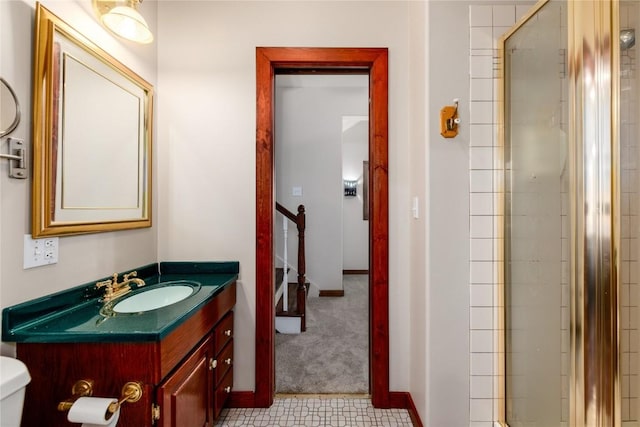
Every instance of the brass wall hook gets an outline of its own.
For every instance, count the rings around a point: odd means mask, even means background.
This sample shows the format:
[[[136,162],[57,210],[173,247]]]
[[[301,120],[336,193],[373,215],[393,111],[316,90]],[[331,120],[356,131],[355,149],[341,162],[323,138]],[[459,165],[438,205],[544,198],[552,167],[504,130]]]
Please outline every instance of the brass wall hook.
[[[458,133],[458,126],[460,122],[458,115],[458,108],[459,100],[454,98],[454,106],[446,106],[441,109],[440,114],[440,132],[443,137],[448,138],[454,138]]]

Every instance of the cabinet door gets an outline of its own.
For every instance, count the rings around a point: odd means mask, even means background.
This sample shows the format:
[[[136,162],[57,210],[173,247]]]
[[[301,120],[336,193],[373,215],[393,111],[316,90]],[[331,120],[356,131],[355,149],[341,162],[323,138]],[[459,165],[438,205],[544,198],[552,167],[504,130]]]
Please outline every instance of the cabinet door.
[[[210,336],[157,388],[157,401],[160,406],[160,416],[159,425],[166,427],[188,427],[213,426],[213,419],[211,385],[213,380],[211,371],[209,367],[209,360],[213,357],[213,344]]]

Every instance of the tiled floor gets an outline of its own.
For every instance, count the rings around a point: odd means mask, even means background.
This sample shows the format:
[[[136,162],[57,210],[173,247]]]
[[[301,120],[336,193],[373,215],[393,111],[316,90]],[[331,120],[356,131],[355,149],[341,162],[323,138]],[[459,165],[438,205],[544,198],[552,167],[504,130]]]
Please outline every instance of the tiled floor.
[[[288,396],[286,397],[276,397],[273,405],[269,408],[238,408],[224,409],[214,427],[234,427],[238,426],[259,427],[295,427],[300,426],[333,427],[413,427],[408,411],[403,409],[374,409],[369,398],[333,398]]]

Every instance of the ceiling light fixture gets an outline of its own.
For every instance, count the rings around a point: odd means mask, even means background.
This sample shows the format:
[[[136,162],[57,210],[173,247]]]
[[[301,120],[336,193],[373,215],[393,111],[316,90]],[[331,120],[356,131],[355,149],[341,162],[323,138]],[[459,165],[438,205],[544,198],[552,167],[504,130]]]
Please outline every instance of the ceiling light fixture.
[[[112,32],[117,35],[128,40],[144,44],[153,42],[153,36],[143,16],[136,10],[138,5],[143,0],[128,0],[124,1],[104,0],[93,0],[94,8],[102,24]]]

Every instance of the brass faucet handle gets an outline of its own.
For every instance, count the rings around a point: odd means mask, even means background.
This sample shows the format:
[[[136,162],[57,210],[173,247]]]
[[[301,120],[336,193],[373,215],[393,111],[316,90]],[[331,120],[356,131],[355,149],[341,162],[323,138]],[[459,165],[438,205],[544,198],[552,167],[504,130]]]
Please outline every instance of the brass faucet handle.
[[[111,279],[103,280],[105,281],[100,281],[96,283],[96,288],[100,288],[105,287],[109,290],[113,288],[113,286],[117,285],[118,277],[118,273],[114,273]]]
[[[124,275],[123,281],[125,281],[129,280],[130,277],[137,277],[137,271],[132,271]]]
[[[112,286],[112,284],[113,284],[111,279],[107,279],[109,280],[100,281],[95,284],[96,288],[108,287],[108,288]]]

